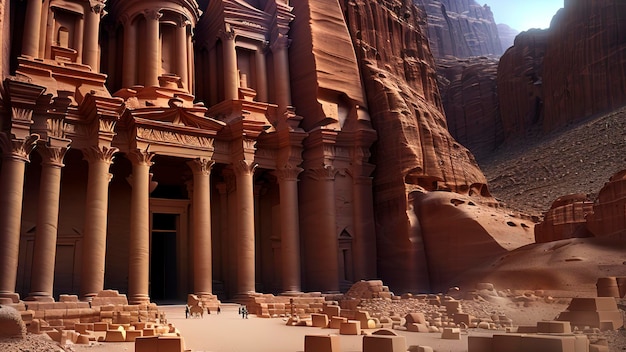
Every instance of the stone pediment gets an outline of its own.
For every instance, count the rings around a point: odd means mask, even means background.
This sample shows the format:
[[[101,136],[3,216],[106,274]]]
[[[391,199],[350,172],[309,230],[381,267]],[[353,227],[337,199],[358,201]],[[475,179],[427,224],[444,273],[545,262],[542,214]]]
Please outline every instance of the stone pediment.
[[[268,32],[271,21],[271,16],[263,11],[241,0],[224,0],[220,1],[212,1],[209,5],[207,12],[221,14],[211,18],[211,23],[210,27],[215,28],[223,28],[223,24],[227,24],[227,32],[229,28],[236,31],[241,31],[252,34],[256,34],[264,38]]]

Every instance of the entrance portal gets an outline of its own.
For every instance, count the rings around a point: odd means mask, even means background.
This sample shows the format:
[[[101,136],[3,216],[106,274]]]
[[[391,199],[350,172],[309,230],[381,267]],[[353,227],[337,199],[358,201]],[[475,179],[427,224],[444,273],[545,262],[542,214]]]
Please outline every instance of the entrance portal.
[[[150,277],[150,295],[151,299],[157,302],[161,301],[174,300],[178,298],[177,242],[178,214],[171,214],[153,213],[152,223]]]

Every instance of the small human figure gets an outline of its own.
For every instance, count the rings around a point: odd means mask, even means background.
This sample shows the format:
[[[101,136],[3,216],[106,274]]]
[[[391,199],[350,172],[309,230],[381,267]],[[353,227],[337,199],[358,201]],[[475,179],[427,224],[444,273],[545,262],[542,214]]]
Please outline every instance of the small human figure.
[[[242,306],[239,306],[238,311],[238,315],[242,315],[243,314],[242,311]]]
[[[210,307],[207,307],[207,314],[211,315],[209,314],[211,314],[210,309]]]
[[[221,312],[221,308],[218,304],[217,310],[217,314],[220,314]]]
[[[243,310],[243,314],[242,318],[248,319],[248,312],[247,307],[244,307]]]
[[[188,319],[190,314],[190,310],[188,305],[186,305],[185,308],[185,318]]]

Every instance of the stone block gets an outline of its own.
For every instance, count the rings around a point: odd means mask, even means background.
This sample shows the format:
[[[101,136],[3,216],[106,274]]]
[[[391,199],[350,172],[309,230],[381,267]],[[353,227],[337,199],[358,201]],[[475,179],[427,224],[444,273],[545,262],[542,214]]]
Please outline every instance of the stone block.
[[[411,324],[406,326],[407,330],[407,331],[416,332],[429,332],[429,327],[425,324],[413,323]]]
[[[135,352],[158,352],[159,342],[158,336],[151,336],[147,337],[145,336],[135,338]]]
[[[466,313],[455,313],[453,317],[453,320],[455,324],[459,324],[463,323],[469,326],[473,317],[470,315]]]
[[[184,342],[182,337],[178,336],[158,336],[158,352],[184,352]]]
[[[338,335],[305,335],[305,343],[304,352],[340,352],[341,350],[340,339]]]
[[[141,330],[127,330],[126,333],[126,341],[129,342],[134,342],[137,337],[139,337],[143,336],[143,331]]]
[[[61,343],[62,336],[62,332],[55,329],[51,330],[49,330],[45,332],[51,339],[52,340],[56,342]]]
[[[372,335],[368,336],[363,336],[363,352],[406,352],[407,348],[406,343],[406,338],[403,336],[377,335]]]
[[[568,307],[567,311],[613,311],[617,310],[617,306],[615,298],[609,297],[596,297],[594,298],[573,298]]]
[[[398,336],[398,334],[392,330],[388,328],[382,328],[372,332],[372,335],[383,335],[394,336]]]
[[[74,324],[74,330],[82,334],[86,334],[88,330],[90,331],[94,331],[94,324],[92,323],[78,323]]]
[[[360,322],[355,320],[349,320],[346,322],[341,323],[340,328],[340,334],[343,335],[360,335],[361,333],[361,329]]]
[[[325,328],[329,326],[329,320],[327,315],[323,314],[317,314],[313,313],[315,314],[311,314],[312,322],[312,326],[314,327],[318,327]]]
[[[461,309],[461,302],[456,300],[446,300],[448,301],[443,301],[442,304],[446,309],[447,312],[450,313],[455,313],[460,311]]]
[[[541,321],[537,323],[537,333],[553,333],[568,334],[572,332],[571,325],[569,321]]]
[[[90,339],[90,335],[84,334],[80,334],[77,339],[76,342],[76,344],[89,344],[91,340]]]
[[[590,345],[589,346],[589,352],[609,352],[609,350],[608,346],[602,345],[592,344]]]
[[[105,331],[109,330],[109,323],[105,322],[96,322],[94,323],[93,324],[93,331]]]
[[[517,334],[507,334],[503,335],[501,334],[493,335],[493,352],[530,352],[522,348],[522,338],[527,335]]]
[[[423,313],[410,313],[405,316],[405,326],[407,326],[413,323],[423,324],[427,323],[426,319]]]
[[[603,326],[608,327],[612,324],[614,329],[620,328],[623,324],[623,319],[619,310],[613,311],[565,311],[560,314],[557,319],[560,321],[569,321],[574,326],[582,327],[587,326],[600,328],[600,323],[604,321]]]
[[[495,352],[493,348],[493,341],[492,337],[488,336],[468,336],[468,352]]]
[[[460,330],[459,328],[444,328],[441,337],[442,339],[455,340],[459,340],[461,339]]]
[[[522,338],[521,343],[523,351],[539,351],[562,352],[575,352],[576,340],[574,336],[537,335],[527,335]]]
[[[368,327],[368,320],[370,319],[369,312],[365,311],[356,311],[354,314],[354,320],[358,320],[361,324],[361,327],[366,328]]]
[[[537,333],[538,331],[538,329],[536,325],[534,326],[518,326],[517,329],[517,333]]]
[[[155,328],[144,328],[143,330],[142,328],[143,334],[143,336],[156,336],[156,332]]]
[[[329,323],[329,327],[333,329],[340,329],[342,323],[346,322],[349,320],[347,318],[338,316],[332,316],[330,321]]]
[[[126,340],[126,331],[122,328],[118,329],[112,330],[108,330],[106,331],[105,340],[107,342],[125,342]]]

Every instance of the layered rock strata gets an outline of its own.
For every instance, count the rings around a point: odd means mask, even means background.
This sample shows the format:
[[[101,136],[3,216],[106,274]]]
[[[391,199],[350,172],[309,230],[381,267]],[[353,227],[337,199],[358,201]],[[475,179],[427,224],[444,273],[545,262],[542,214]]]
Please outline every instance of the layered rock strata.
[[[480,160],[482,156],[487,155],[504,141],[504,137],[498,103],[498,95],[496,82],[498,62],[495,58],[482,56],[464,59],[448,58],[437,59],[437,65],[439,77],[439,85],[446,114],[449,131],[456,140],[471,151]]]
[[[577,194],[575,195],[565,196],[561,197],[554,201],[551,207],[544,216],[544,221],[535,226],[535,242],[542,243],[564,239],[575,237],[587,237],[590,235],[585,226],[587,214],[591,213],[593,208],[593,202],[589,200],[585,194]]]
[[[438,287],[454,276],[454,271],[467,269],[471,263],[505,251],[480,225],[449,234],[454,237],[464,237],[467,242],[492,246],[497,249],[476,256],[476,251],[460,258],[454,266],[440,261],[453,256],[455,251],[446,250],[436,224],[431,222],[432,227],[424,228],[423,224],[431,214],[420,210],[425,208],[422,195],[437,191],[455,192],[468,200],[464,203],[496,204],[486,187],[486,180],[471,153],[452,138],[449,134],[437,85],[434,60],[430,53],[426,33],[420,26],[424,13],[408,1],[390,1],[386,2],[364,1],[358,3],[345,1],[342,6],[358,57],[373,125],[379,136],[373,152],[373,160],[377,167],[374,176],[374,203],[377,228],[378,256],[378,273],[394,290],[405,291],[428,290],[431,283]],[[432,203],[434,213],[441,204],[445,210],[451,203]],[[431,241],[432,248],[426,248],[426,237]],[[434,248],[440,251],[433,255],[428,251]],[[468,222],[474,222],[469,215]]]
[[[498,32],[491,9],[487,5],[481,6],[474,0],[420,0],[415,2],[421,5],[427,13],[428,31],[428,36],[433,55],[438,58],[447,56],[462,57],[485,55],[501,55],[503,51]]]
[[[597,114],[615,109],[626,103],[626,81],[622,79],[626,73],[626,36],[622,25],[626,19],[626,3],[616,0],[606,1],[566,1],[563,9],[558,12],[548,30],[533,30],[520,34],[515,41],[515,45],[502,56],[498,76],[498,85],[501,111],[507,136],[526,133],[529,128],[536,126],[546,133]]]

